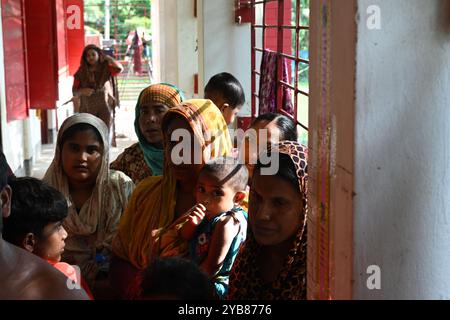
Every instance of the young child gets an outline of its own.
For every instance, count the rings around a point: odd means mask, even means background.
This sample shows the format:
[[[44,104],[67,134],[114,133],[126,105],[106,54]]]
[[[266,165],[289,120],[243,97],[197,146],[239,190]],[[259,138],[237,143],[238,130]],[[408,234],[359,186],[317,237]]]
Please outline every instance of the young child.
[[[81,277],[79,270],[69,264],[61,262],[61,256],[64,250],[67,233],[63,226],[63,222],[68,213],[68,207],[66,199],[59,191],[39,180],[34,178],[27,177],[25,178],[10,178],[8,183],[12,189],[11,210],[10,216],[3,221],[4,226],[3,237],[6,241],[40,257],[66,275],[70,279],[67,284],[74,287],[81,286],[93,301],[93,296],[84,280]]]
[[[159,258],[152,262],[143,275],[143,279],[141,285],[141,300],[214,300],[214,287],[208,275],[203,272],[197,264],[187,259],[176,257],[168,257],[166,258]]]
[[[233,263],[239,250],[246,237],[247,225],[247,213],[239,206],[245,197],[245,190],[248,180],[248,172],[245,165],[239,164],[232,158],[218,158],[206,164],[202,169],[198,178],[196,194],[197,205],[192,208],[185,216],[186,222],[179,230],[179,234],[182,239],[189,241],[189,257],[200,265],[201,269],[213,278],[217,294],[221,299],[226,295],[228,288],[228,277]]]
[[[245,103],[245,94],[241,84],[233,75],[224,72],[213,76],[206,85],[204,92],[205,99],[212,100],[216,106],[220,109],[228,125],[233,123],[237,114]]]

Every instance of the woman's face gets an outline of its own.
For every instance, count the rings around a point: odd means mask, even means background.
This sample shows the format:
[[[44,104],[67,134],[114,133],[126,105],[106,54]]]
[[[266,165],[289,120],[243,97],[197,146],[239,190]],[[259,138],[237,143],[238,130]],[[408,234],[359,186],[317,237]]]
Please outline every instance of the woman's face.
[[[167,134],[166,139],[167,143],[165,152],[166,152],[165,156],[173,173],[175,178],[180,181],[187,181],[191,179],[195,179],[203,165],[202,148],[199,141],[195,136],[190,126],[186,120],[179,116],[173,117],[167,127],[165,134]]]
[[[103,152],[103,146],[96,134],[92,129],[76,132],[74,136],[66,140],[62,148],[62,162],[63,170],[71,183],[95,183],[96,179],[101,167]]]
[[[91,49],[87,51],[86,55],[86,59],[89,65],[95,65],[99,60],[99,55],[97,51],[93,49]]]
[[[250,192],[249,203],[249,222],[256,241],[261,245],[266,246],[271,246],[280,244],[293,237],[297,232],[301,225],[302,211],[302,202],[300,193],[286,180],[276,175],[261,175],[260,170],[256,170],[254,175]]]
[[[256,164],[259,153],[262,152],[261,147],[267,147],[268,144],[275,144],[279,142],[281,133],[279,129],[274,121],[259,121],[254,125],[247,130],[241,150],[244,162],[249,170],[249,176],[252,177],[253,173],[254,165]]]
[[[145,104],[140,107],[139,122],[140,131],[148,143],[155,145],[162,148],[163,136],[162,137],[161,125],[162,119],[169,109],[166,105],[159,103],[151,103]]]

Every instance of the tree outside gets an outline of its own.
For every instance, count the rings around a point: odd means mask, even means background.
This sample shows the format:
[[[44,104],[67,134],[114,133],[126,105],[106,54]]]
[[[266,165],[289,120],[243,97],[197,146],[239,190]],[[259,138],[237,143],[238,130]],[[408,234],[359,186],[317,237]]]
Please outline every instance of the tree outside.
[[[110,0],[110,38],[116,40],[120,53],[125,53],[127,47],[126,42],[129,32],[137,29],[141,36],[144,32],[146,40],[151,40],[151,0]],[[105,35],[105,0],[85,0],[85,18],[86,34],[94,34],[99,33]]]

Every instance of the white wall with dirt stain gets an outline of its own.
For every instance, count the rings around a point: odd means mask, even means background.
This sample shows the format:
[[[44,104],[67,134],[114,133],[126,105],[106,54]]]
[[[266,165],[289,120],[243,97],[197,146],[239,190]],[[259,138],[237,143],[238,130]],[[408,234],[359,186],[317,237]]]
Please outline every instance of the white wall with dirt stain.
[[[355,160],[354,277],[353,295],[355,299],[450,299],[450,113],[450,4],[449,0],[359,0],[357,55]],[[381,273],[381,289],[369,290],[367,286],[367,268],[372,265],[380,266]],[[380,29],[372,19],[379,8]]]

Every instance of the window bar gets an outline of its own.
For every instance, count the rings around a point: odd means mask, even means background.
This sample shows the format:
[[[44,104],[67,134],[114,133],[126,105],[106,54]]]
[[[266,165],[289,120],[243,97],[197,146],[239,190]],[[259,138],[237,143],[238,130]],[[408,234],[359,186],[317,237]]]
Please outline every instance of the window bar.
[[[271,2],[280,1],[278,0],[261,0],[259,1],[255,1],[255,4],[265,4]]]
[[[262,33],[262,49],[263,51],[267,48],[265,46],[265,42],[266,24],[266,5],[267,1],[265,0],[263,2],[263,9],[262,26],[263,24]]]
[[[117,39],[119,39],[117,23],[118,11],[118,0],[117,0],[115,1],[114,2],[114,35],[115,39],[116,39],[114,47],[115,49],[115,59],[120,60],[122,58],[120,53],[119,52],[119,41],[118,43]],[[125,57],[122,59],[125,60]]]
[[[283,53],[280,53],[278,54],[286,58],[290,59],[294,61],[297,61],[302,63],[309,64],[309,61],[305,59],[298,57],[300,56],[296,57],[295,56]],[[255,47],[254,50],[257,51],[263,52],[264,51],[260,48]]]
[[[297,88],[292,85],[281,80],[278,82],[284,86],[289,88],[297,93],[299,93],[305,96],[309,97],[309,94],[306,92],[302,90],[297,87]]]
[[[307,131],[308,131],[308,128],[299,121],[294,119],[293,120],[296,124],[300,126]],[[292,119],[292,115],[290,115],[287,111],[283,110],[280,110],[279,113],[280,113],[287,116]]]
[[[283,87],[280,82],[283,76],[283,61],[281,53],[283,52],[284,46],[284,31],[282,27],[284,20],[284,13],[285,9],[284,6],[285,0],[278,0],[278,26],[279,24],[277,35],[277,54],[278,58],[277,65],[277,78],[276,91],[277,111],[280,111],[282,109],[283,95]]]
[[[283,29],[292,29],[290,30],[296,29],[303,30],[307,30],[310,28],[307,26],[290,26],[284,25],[280,26],[276,25],[254,25],[255,28],[264,28],[262,27],[269,28],[277,28],[277,29],[281,27]]]
[[[263,0],[263,7],[262,26],[263,24],[262,33],[262,48],[263,52],[261,56],[261,63],[262,61],[263,56],[265,49],[266,51],[266,40],[265,42],[266,34],[266,14],[267,2],[271,2],[267,0]],[[253,121],[259,114],[259,105],[256,112],[256,107],[255,109],[255,113],[252,119]],[[255,6],[255,10],[256,12],[256,8]],[[255,74],[255,78],[256,80],[256,76]],[[258,101],[259,103],[259,98]]]
[[[251,47],[252,45],[251,54],[251,67],[253,71],[251,77],[252,77],[251,86],[252,97],[251,98],[251,118],[253,119],[256,115],[256,71],[256,50],[252,49],[256,47],[256,30],[255,26],[256,22],[256,9],[255,0],[251,0],[252,8],[252,20],[251,43]]]
[[[300,41],[299,37],[300,33],[300,29],[296,28],[295,35],[295,68],[294,85],[295,89],[293,93],[294,105],[294,118],[299,124],[298,119],[298,94],[299,86],[298,81],[299,59],[299,55]],[[300,1],[296,1],[296,21],[295,23],[297,28],[299,25],[300,27],[300,20],[301,12]]]

